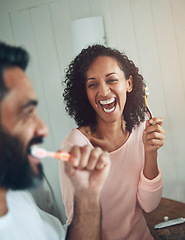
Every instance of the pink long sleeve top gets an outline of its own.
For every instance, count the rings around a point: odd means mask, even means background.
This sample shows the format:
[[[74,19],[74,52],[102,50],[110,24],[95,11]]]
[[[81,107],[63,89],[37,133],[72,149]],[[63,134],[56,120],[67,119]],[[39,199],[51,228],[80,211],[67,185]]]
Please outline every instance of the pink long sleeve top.
[[[144,146],[142,140],[142,136],[145,125],[145,123],[141,123],[140,126],[133,129],[127,142],[118,149],[110,153],[111,163],[112,161],[110,173],[102,191],[101,196],[102,220],[102,240],[148,240],[153,239],[149,231],[142,213],[142,210],[149,212],[155,209],[158,205],[160,201],[162,192],[162,184],[161,173],[159,169],[159,174],[155,179],[151,180],[147,179],[143,174],[144,160]],[[61,162],[59,167],[60,171],[60,181],[63,200],[65,207],[66,215],[70,224],[73,214],[73,187],[70,181],[64,171],[63,165]],[[69,151],[73,145],[83,146],[88,144],[92,146],[88,139],[77,129],[72,129],[62,144],[62,149]]]

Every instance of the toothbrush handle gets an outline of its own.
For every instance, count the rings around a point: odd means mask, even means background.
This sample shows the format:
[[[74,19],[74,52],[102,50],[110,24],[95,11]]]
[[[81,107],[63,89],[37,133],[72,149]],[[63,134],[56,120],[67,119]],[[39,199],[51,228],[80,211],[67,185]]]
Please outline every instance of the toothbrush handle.
[[[60,152],[47,152],[47,156],[50,157],[60,160],[64,161],[68,161],[70,158],[70,154],[66,152],[62,152],[58,151]]]
[[[56,152],[55,154],[55,158],[59,160],[66,161],[68,161],[70,158],[70,154],[66,152],[58,151],[60,152]]]

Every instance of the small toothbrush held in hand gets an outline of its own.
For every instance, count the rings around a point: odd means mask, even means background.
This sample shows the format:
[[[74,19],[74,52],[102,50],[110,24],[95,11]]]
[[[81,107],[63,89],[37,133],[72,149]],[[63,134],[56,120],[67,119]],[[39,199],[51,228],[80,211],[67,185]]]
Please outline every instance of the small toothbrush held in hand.
[[[37,158],[41,158],[39,159],[43,158],[48,157],[54,158],[58,160],[64,161],[68,161],[70,158],[70,154],[66,152],[58,151],[60,152],[52,152],[48,151],[43,148],[42,148],[36,146],[32,146],[31,148],[31,152],[32,156],[36,157]]]
[[[148,105],[147,100],[148,99],[146,99],[149,94],[148,88],[146,86],[144,89],[144,94],[145,106],[147,110],[147,114],[149,119],[152,119],[153,117],[153,115]]]

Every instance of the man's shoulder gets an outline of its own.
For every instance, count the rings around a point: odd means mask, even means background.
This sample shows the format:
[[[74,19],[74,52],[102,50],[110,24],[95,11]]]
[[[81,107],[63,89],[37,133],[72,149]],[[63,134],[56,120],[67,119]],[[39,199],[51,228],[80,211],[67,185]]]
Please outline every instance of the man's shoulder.
[[[34,201],[30,193],[31,192],[29,192],[25,190],[11,190],[9,189],[7,194],[8,196],[8,198],[21,198],[29,200]]]
[[[29,208],[31,207],[33,207],[31,208],[36,207],[35,201],[34,200],[30,192],[29,192],[25,190],[9,190],[7,194],[7,201],[9,206],[11,206],[16,207],[16,205],[18,209],[22,204],[22,207],[25,206]]]
[[[15,234],[17,238],[14,239],[18,239],[19,235],[22,236],[26,235],[30,237],[29,239],[36,239],[39,235],[41,239],[65,239],[66,234],[64,229],[61,223],[53,216],[45,212],[38,208],[33,199],[31,194],[27,191],[17,191],[9,190],[7,198],[8,202],[9,211],[8,213],[12,220],[13,227]],[[4,235],[9,237],[4,239],[10,239],[10,235],[13,234],[7,231],[7,227],[10,227],[10,224],[6,224],[7,226],[4,230]],[[28,227],[32,225],[32,228]]]

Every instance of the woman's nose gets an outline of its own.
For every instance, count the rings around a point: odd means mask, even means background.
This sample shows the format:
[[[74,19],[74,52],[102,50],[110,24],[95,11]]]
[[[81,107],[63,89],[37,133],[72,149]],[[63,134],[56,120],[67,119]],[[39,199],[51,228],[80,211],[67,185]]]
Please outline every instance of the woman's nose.
[[[106,95],[110,92],[110,88],[105,84],[101,84],[99,88],[99,95],[104,96],[108,96]]]

